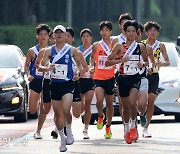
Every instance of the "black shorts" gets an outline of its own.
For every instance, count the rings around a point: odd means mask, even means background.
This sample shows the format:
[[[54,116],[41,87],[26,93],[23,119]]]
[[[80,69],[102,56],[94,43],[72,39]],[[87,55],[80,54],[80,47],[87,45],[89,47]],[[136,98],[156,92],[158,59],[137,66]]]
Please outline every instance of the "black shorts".
[[[80,78],[79,82],[80,80],[80,90],[82,94],[84,94],[89,91],[92,90],[96,89],[95,88],[95,85],[93,79],[87,78]]]
[[[147,78],[149,82],[149,86],[148,93],[153,93],[157,95],[157,91],[159,84],[159,74],[157,73],[152,73],[152,74],[147,76]]]
[[[41,97],[43,97],[43,101],[44,103],[48,103],[51,102],[51,98],[50,85],[50,81],[51,83],[50,79],[45,79],[44,77],[43,84],[43,93],[42,91],[43,96]]]
[[[57,101],[62,99],[62,98],[65,94],[69,93],[73,94],[74,90],[74,83],[71,79],[70,81],[62,82],[52,82],[50,83],[51,97],[52,100],[57,100]]]
[[[34,91],[37,93],[41,93],[42,89],[42,79],[34,78],[29,84],[29,89],[33,90]]]
[[[79,80],[78,81],[74,81],[73,80],[74,84],[75,89],[74,87],[73,98],[73,102],[77,102],[81,101],[80,89],[80,85]]]
[[[113,95],[114,93],[114,89],[115,79],[113,76],[113,78],[106,80],[94,80],[95,86],[96,87],[100,87],[104,89],[104,93],[107,95]]]
[[[134,75],[119,75],[118,79],[119,93],[120,97],[128,97],[132,88],[137,88],[135,89],[139,90],[141,82],[141,77],[139,73],[138,73]]]

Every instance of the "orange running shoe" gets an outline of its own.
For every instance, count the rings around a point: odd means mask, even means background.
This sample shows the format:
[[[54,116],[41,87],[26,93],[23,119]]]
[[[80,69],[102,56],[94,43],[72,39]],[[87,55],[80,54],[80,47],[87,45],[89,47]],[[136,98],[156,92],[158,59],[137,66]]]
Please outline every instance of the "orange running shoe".
[[[130,144],[134,141],[131,139],[131,135],[130,132],[127,132],[125,135],[125,140],[127,144]]]
[[[102,118],[98,116],[97,129],[101,130],[102,129],[104,124],[103,125],[103,121],[105,117],[104,113]]]
[[[106,131],[105,135],[104,135],[106,139],[110,139],[112,136],[111,130],[110,127],[106,127]]]
[[[131,128],[130,130],[130,134],[133,141],[136,141],[138,138],[137,128]]]

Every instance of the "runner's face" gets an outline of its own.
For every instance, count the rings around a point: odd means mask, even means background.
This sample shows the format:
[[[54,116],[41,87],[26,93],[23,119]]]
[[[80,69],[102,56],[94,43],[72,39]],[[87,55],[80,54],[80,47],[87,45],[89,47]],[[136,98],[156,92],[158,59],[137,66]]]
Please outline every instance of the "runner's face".
[[[141,38],[142,34],[140,28],[139,28],[137,32],[136,40],[137,42],[141,41]]]
[[[100,32],[101,35],[103,39],[109,39],[112,33],[112,30],[111,30],[105,26],[105,27],[102,28]]]
[[[74,38],[72,36],[69,32],[66,32],[66,44],[67,42],[70,46],[74,40]]]
[[[156,39],[159,34],[159,33],[156,28],[153,27],[147,31],[146,34],[147,35],[149,39]]]
[[[47,31],[45,30],[41,30],[37,36],[37,40],[38,39],[40,43],[48,43],[49,35]]]
[[[64,42],[66,38],[66,33],[65,33],[60,30],[56,30],[55,33],[56,44],[58,42],[62,42],[63,41]]]
[[[125,33],[127,40],[132,41],[134,41],[137,35],[136,28],[134,26],[131,26],[127,27],[127,28],[125,32]]]
[[[92,36],[87,32],[85,32],[85,34],[84,32],[81,38],[81,39],[84,45],[85,44],[91,44],[92,38]]]
[[[129,20],[125,19],[124,20],[123,19],[119,25],[120,29],[123,31],[124,31],[123,26],[126,21],[127,21]]]
[[[54,45],[56,43],[55,36],[53,33],[49,39],[50,45]]]

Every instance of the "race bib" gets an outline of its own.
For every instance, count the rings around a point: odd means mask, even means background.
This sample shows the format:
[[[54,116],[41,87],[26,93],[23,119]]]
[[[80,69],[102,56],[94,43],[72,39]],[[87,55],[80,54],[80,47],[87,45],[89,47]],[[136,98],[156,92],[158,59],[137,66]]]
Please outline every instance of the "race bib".
[[[68,71],[67,65],[63,64],[55,64],[55,66],[54,70],[51,71],[51,78],[58,79],[66,79],[67,77],[67,69]]]
[[[133,75],[139,73],[140,69],[139,70],[137,63],[138,65],[139,59],[139,55],[131,55],[130,60],[124,63],[124,74],[129,75]]]
[[[107,61],[107,57],[109,56],[99,56],[98,59],[98,69],[112,69],[113,67],[114,66],[105,67],[105,62]]]
[[[37,68],[35,74],[38,76],[43,76],[43,72],[38,71],[38,70]]]

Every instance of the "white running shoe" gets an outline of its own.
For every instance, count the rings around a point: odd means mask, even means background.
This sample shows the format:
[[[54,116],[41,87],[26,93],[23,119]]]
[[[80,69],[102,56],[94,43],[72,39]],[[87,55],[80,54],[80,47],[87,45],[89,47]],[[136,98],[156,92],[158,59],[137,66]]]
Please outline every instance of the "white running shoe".
[[[60,153],[61,152],[63,152],[67,151],[66,142],[61,142],[61,144],[59,148]]]
[[[42,137],[40,133],[35,132],[34,137],[36,139],[42,139]]]
[[[90,138],[88,134],[88,132],[83,131],[83,135],[84,135],[83,139],[89,139]]]
[[[72,133],[68,134],[67,133],[66,145],[72,145],[74,142],[74,138]]]
[[[146,129],[145,127],[143,130],[143,137],[146,138],[151,138],[152,136],[148,131],[147,127]]]

